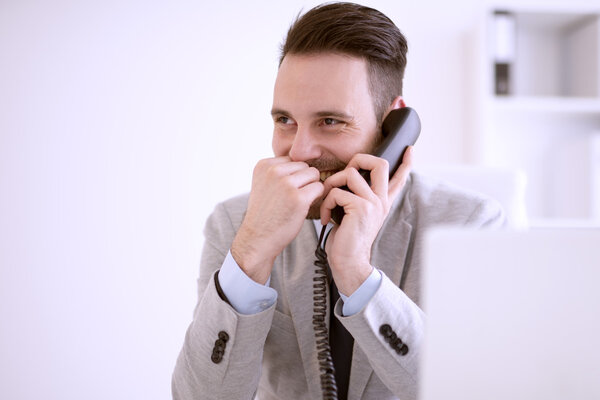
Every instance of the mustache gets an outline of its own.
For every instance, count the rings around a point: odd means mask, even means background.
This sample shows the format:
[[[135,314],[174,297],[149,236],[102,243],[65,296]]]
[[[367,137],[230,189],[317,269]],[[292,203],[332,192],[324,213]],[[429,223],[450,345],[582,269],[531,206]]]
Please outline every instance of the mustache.
[[[342,170],[345,168],[347,164],[340,161],[336,159],[316,159],[312,160],[305,161],[311,167],[316,167],[319,171]]]

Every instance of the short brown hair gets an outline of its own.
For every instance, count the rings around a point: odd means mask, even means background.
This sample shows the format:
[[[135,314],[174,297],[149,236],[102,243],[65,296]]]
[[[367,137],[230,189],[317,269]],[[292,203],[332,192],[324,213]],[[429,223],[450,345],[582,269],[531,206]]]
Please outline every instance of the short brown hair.
[[[373,100],[375,114],[380,124],[386,110],[396,97],[402,95],[402,85],[406,63],[407,41],[396,25],[386,16],[377,10],[357,4],[356,3],[329,3],[317,6],[295,20],[289,30],[285,41],[281,47],[280,66],[286,54],[310,54],[328,51],[341,53],[365,59],[368,65],[369,81],[369,90]]]

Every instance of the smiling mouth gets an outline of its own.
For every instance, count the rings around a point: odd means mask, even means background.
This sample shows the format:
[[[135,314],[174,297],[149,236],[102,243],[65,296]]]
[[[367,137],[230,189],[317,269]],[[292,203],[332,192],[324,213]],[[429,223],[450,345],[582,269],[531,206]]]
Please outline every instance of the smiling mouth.
[[[338,172],[338,170],[330,170],[326,171],[321,171],[320,174],[320,181],[323,182],[332,175]]]

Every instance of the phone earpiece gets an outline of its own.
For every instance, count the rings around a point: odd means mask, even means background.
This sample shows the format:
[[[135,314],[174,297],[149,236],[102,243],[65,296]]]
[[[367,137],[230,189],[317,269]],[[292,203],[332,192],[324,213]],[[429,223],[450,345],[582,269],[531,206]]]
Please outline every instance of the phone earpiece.
[[[402,162],[403,157],[407,147],[415,144],[419,136],[421,128],[421,123],[418,115],[415,110],[409,107],[404,107],[391,111],[382,123],[382,134],[384,138],[382,142],[372,154],[376,156],[387,160],[390,168],[389,175],[390,179]],[[332,211],[331,217],[334,222],[339,225],[343,219],[344,213],[343,207],[337,205]],[[367,182],[370,186],[370,171],[360,170],[360,174]],[[342,189],[350,191],[347,186],[343,186]]]

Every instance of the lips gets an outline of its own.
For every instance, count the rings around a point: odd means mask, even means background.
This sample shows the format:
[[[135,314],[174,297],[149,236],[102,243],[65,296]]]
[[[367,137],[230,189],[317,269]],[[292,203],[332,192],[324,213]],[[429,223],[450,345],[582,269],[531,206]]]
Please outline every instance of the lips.
[[[330,170],[326,171],[321,171],[320,174],[320,181],[323,182],[332,175],[339,171],[336,170]]]

